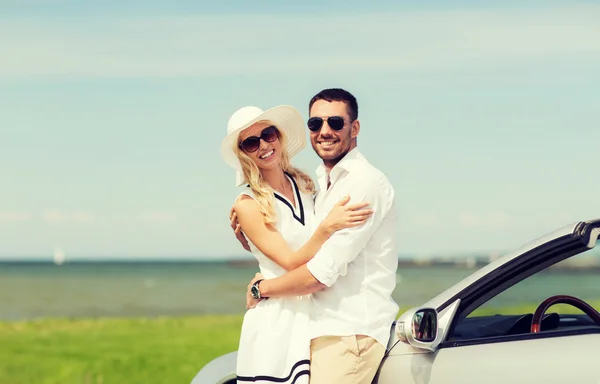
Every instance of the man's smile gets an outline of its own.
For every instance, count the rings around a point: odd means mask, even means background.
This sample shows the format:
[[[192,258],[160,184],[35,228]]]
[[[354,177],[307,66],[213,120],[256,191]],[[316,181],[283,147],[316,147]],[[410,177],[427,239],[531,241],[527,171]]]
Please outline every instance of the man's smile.
[[[330,140],[326,141],[319,141],[318,144],[319,145],[325,149],[333,146],[338,143],[338,140]]]

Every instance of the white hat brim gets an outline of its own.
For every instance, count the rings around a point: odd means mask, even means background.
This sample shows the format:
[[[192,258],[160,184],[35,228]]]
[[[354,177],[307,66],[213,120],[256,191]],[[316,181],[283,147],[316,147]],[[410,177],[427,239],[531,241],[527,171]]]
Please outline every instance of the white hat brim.
[[[226,163],[237,171],[236,178],[236,186],[242,185],[244,181],[239,160],[234,150],[238,145],[238,139],[240,132],[259,121],[269,121],[281,131],[284,133],[289,157],[291,158],[301,151],[306,146],[306,135],[303,118],[297,109],[291,106],[283,105],[266,110],[261,114],[228,134],[223,140],[221,144],[221,155]]]

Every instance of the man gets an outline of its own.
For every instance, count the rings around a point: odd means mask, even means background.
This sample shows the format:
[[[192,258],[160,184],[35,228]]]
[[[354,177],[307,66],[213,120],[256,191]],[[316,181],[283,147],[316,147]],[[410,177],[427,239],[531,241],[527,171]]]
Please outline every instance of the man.
[[[311,384],[355,383],[370,384],[385,353],[389,337],[390,327],[398,312],[398,306],[390,296],[396,285],[397,255],[396,241],[397,231],[397,216],[393,189],[385,175],[369,163],[356,147],[360,129],[357,101],[353,95],[342,89],[324,89],[310,100],[308,125],[312,147],[323,162],[317,170],[319,190],[315,200],[316,222],[320,222],[342,196],[351,195],[351,201],[368,201],[375,212],[364,225],[335,232],[315,256],[306,264],[278,278],[264,279],[259,275],[252,280],[248,290],[256,300],[272,297],[311,294]]]

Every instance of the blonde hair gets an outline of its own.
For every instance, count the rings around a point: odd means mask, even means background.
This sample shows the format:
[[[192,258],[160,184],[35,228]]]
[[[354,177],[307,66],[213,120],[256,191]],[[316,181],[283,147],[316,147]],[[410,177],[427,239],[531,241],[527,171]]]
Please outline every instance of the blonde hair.
[[[239,144],[236,143],[234,150],[241,164],[244,179],[249,185],[259,206],[260,211],[263,215],[265,223],[270,224],[274,224],[276,220],[274,206],[274,190],[264,179],[257,165],[244,151],[239,148]],[[315,190],[314,183],[310,176],[300,169],[293,167],[290,162],[284,132],[277,128],[278,135],[282,148],[280,164],[282,170],[290,175],[297,183],[299,188],[302,192],[314,194]]]

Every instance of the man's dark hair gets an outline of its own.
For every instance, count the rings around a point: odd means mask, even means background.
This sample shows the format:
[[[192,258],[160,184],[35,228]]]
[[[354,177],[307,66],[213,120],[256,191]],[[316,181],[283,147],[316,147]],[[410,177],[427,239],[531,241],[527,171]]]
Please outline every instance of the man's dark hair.
[[[309,103],[309,112],[315,102],[319,100],[324,100],[328,102],[338,101],[345,103],[349,116],[352,121],[356,120],[358,117],[358,106],[356,98],[349,92],[343,89],[339,88],[332,88],[328,89],[325,89],[321,91],[312,98]]]

